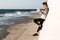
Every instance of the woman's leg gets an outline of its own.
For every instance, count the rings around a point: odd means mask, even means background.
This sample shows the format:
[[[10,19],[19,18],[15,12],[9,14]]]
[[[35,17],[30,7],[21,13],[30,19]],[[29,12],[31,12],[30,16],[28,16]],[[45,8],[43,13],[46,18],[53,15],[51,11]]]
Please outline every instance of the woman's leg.
[[[40,19],[34,19],[34,23],[37,23],[35,24],[39,25],[41,24],[37,22],[40,22]],[[38,32],[36,33],[34,33],[33,36],[38,36]],[[39,29],[38,30],[39,32]]]
[[[44,19],[40,19],[40,25],[37,30],[38,33],[42,28],[43,27],[43,23],[45,20]]]
[[[40,25],[37,30],[37,33],[33,34],[33,36],[38,36],[38,32],[42,29],[43,25],[43,22],[46,20],[42,19],[39,19],[40,23],[39,25]]]
[[[38,32],[42,29],[43,25],[42,25],[38,27],[37,32]]]
[[[36,33],[33,34],[33,36],[38,36],[39,31],[43,28],[40,26],[39,26]]]

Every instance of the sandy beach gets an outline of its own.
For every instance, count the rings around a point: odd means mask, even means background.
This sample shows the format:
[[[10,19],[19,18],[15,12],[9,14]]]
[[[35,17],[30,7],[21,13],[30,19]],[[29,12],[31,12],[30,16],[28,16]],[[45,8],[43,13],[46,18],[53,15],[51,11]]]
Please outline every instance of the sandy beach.
[[[5,25],[6,27],[4,28],[7,32],[6,33],[5,36],[0,39],[0,40],[38,40],[38,36],[35,37],[34,36],[32,36],[36,31],[37,30],[37,25],[33,22],[33,18],[30,17],[26,17],[26,19],[23,20],[20,20],[17,18],[18,20],[15,19],[14,20],[10,20],[11,22],[14,21],[16,23],[12,25],[9,25],[9,26]],[[3,35],[2,36],[3,36]]]

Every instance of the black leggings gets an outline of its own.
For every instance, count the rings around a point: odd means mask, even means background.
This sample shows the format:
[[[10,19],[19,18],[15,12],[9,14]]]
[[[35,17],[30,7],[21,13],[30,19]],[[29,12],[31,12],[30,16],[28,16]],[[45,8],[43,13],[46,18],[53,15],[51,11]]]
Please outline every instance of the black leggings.
[[[42,25],[38,27],[37,32],[38,32],[42,29],[43,25],[43,23],[45,20],[46,19],[38,18],[39,19],[34,19],[34,23],[38,24],[36,25]],[[41,23],[38,23],[39,22]]]

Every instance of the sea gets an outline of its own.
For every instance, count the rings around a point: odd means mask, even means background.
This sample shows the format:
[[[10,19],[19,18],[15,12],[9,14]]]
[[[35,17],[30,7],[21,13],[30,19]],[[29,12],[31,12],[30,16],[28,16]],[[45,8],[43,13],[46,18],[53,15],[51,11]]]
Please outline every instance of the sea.
[[[30,17],[34,16],[34,17],[39,15],[40,17],[40,14],[37,14],[36,11],[38,9],[0,9],[0,38],[1,40],[9,34],[9,33],[6,28],[12,27],[10,26],[13,25],[20,23],[18,24],[22,23],[20,24],[24,23],[22,24],[26,23],[25,24],[31,21],[28,21],[32,19],[28,17]],[[40,9],[42,13],[44,10],[44,9]]]
[[[38,9],[0,9],[0,25],[11,25],[15,24],[15,21],[10,21],[13,20],[19,20],[24,21],[27,17],[32,16],[38,16],[40,14],[36,14],[36,10]],[[42,11],[45,9],[40,9]]]

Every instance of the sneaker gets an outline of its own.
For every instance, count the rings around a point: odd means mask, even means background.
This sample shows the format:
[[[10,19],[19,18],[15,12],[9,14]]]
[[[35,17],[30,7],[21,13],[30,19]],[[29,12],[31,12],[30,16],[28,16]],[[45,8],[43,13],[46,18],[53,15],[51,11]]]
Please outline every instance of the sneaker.
[[[38,36],[38,33],[34,33],[36,34],[33,34],[33,36]]]

